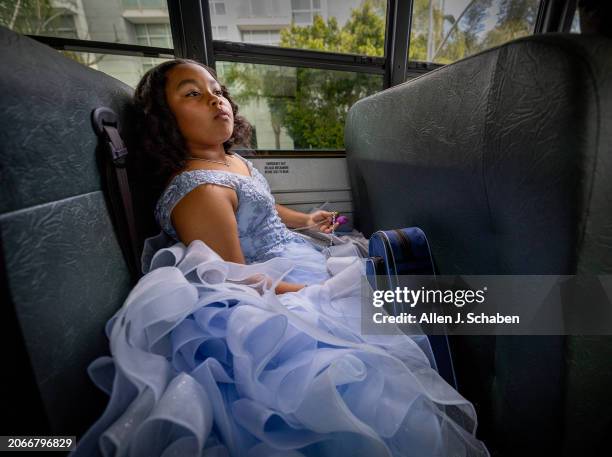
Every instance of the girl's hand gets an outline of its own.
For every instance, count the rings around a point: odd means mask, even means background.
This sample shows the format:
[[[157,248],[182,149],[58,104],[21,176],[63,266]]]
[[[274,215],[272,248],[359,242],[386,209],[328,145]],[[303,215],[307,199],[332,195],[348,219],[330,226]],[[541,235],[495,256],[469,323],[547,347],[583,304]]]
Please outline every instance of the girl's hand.
[[[319,224],[311,228],[315,231],[319,231],[323,233],[330,233],[339,226],[338,222],[332,225],[332,217],[333,213],[329,211],[317,210],[309,215],[306,225],[311,226],[309,225]]]

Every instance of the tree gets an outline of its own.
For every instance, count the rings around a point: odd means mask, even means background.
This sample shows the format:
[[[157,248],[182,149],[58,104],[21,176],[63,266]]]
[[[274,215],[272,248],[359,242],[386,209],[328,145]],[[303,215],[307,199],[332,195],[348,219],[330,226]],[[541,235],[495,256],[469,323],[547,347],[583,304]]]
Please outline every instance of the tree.
[[[539,5],[538,0],[501,0],[497,24],[487,35],[483,42],[484,48],[489,48],[533,33],[533,28],[536,21]]]
[[[242,64],[235,64],[222,75],[227,83],[234,86],[233,92],[241,103],[260,97],[265,97],[271,113],[273,129],[278,149],[281,125],[285,127],[293,140],[296,148],[344,148],[344,125],[347,111],[357,100],[382,89],[381,77],[360,73],[350,73],[303,68],[290,69]],[[380,14],[380,1],[364,0],[360,7],[353,10],[350,18],[342,28],[333,17],[325,21],[319,16],[315,16],[312,25],[303,27],[293,25],[281,31],[281,46],[296,48],[380,56],[384,54],[384,15]]]

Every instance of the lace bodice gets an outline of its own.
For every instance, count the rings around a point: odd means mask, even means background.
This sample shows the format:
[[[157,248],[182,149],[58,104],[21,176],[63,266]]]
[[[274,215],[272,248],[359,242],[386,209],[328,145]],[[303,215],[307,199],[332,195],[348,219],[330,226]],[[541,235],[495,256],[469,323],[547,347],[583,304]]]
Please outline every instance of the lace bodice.
[[[253,166],[251,162],[237,154],[234,154],[245,162],[250,172],[251,176],[218,170],[196,170],[186,171],[176,176],[161,195],[156,207],[155,216],[161,228],[170,236],[179,240],[171,221],[171,214],[178,201],[199,185],[210,183],[231,188],[236,192],[238,199],[238,208],[236,214],[240,244],[247,263],[263,261],[273,257],[275,253],[283,249],[285,245],[290,242],[307,243],[303,238],[290,231],[280,219],[275,207],[275,201],[265,177]]]

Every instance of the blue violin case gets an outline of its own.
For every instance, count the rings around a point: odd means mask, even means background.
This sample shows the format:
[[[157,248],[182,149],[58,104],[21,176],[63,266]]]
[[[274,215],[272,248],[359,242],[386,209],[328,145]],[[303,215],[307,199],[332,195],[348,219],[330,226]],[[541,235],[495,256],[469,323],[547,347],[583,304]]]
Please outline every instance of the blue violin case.
[[[429,244],[425,234],[418,226],[400,229],[386,230],[380,230],[374,233],[369,239],[368,252],[369,256],[366,260],[366,272],[369,283],[374,290],[394,290],[399,283],[398,276],[403,275],[422,275],[437,276],[436,268]],[[452,386],[457,390],[457,383],[448,339],[448,335],[427,335],[433,354],[432,367]],[[397,304],[393,302],[393,313],[397,315],[404,310],[398,308]]]

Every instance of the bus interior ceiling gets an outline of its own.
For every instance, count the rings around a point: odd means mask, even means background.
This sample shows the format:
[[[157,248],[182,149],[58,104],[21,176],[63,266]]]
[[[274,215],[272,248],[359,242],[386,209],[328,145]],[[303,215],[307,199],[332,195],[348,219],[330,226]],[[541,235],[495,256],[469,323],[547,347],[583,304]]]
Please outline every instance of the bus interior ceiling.
[[[215,2],[167,1],[173,46],[148,47],[148,57],[189,57],[214,66],[222,61],[359,72],[380,78],[380,88],[353,104],[347,114],[342,148],[330,147],[316,151],[275,148],[258,151],[249,159],[268,180],[278,203],[306,212],[325,203],[349,217],[350,225],[367,236],[379,229],[419,226],[427,233],[441,274],[606,274],[612,271],[610,238],[612,223],[612,38],[569,33],[576,1],[539,1],[533,33],[448,64],[409,59],[410,35],[413,1],[386,2],[384,57],[352,58],[319,51],[291,50],[213,39]],[[119,113],[123,130],[129,129],[132,88],[110,76],[82,65],[57,52],[142,53],[136,44],[88,43],[79,37],[24,36],[2,27],[0,33],[4,71],[0,78],[2,93],[0,252],[3,259],[2,278],[12,375],[2,397],[22,411],[3,425],[4,434],[81,434],[100,414],[107,398],[88,380],[87,365],[107,351],[103,325],[122,304],[132,283],[107,206],[96,156],[97,139],[90,126],[91,109],[107,105]],[[454,336],[451,343],[460,393],[473,403],[479,416],[478,434],[495,456],[600,454],[612,429],[612,341],[610,337],[550,336]]]

